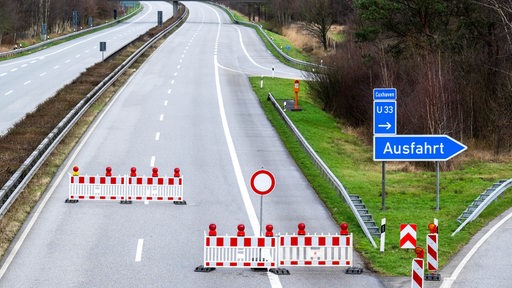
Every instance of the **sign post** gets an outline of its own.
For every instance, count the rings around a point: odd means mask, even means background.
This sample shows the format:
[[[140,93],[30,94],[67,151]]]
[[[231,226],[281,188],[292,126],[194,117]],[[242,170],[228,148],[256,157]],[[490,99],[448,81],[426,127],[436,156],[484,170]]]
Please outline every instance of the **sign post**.
[[[439,161],[446,161],[466,150],[468,148],[461,143],[446,135],[396,135],[396,99],[397,93],[395,88],[375,88],[373,91],[373,97],[374,101],[373,108],[374,150],[373,157],[374,161],[382,161],[382,210],[385,210],[385,161],[436,161],[436,210],[439,210],[439,182],[440,178],[439,165]]]
[[[255,172],[252,176],[250,180],[250,184],[253,191],[257,194],[261,196],[260,199],[260,235],[263,235],[262,228],[263,223],[262,219],[263,203],[263,196],[268,194],[272,192],[276,184],[274,176],[271,172],[262,169]]]
[[[397,93],[396,88],[375,88],[373,91],[373,96],[374,102],[373,107],[374,131],[374,135],[395,135],[396,133],[397,120],[396,111],[396,101]],[[382,188],[381,195],[382,199],[381,210],[385,210],[385,201],[386,191],[385,191],[386,161],[382,161]]]

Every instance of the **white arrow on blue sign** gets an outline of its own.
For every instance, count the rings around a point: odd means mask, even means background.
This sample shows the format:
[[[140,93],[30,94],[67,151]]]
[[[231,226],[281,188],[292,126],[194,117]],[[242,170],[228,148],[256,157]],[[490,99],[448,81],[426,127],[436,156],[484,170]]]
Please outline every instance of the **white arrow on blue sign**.
[[[374,135],[374,161],[446,161],[467,149],[467,147],[461,143],[446,135],[402,135],[382,136]]]
[[[374,134],[396,134],[396,101],[374,101]]]

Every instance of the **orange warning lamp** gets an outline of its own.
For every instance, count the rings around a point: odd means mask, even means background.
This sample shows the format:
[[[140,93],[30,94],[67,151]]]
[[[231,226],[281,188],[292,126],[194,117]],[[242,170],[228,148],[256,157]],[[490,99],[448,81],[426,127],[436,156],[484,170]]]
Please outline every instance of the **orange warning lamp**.
[[[429,229],[431,234],[439,233],[438,232],[437,226],[433,223],[430,223],[428,226],[428,230]]]
[[[423,248],[418,246],[418,247],[415,248],[415,253],[417,254],[417,258],[422,258],[423,260],[424,256],[424,252]]]

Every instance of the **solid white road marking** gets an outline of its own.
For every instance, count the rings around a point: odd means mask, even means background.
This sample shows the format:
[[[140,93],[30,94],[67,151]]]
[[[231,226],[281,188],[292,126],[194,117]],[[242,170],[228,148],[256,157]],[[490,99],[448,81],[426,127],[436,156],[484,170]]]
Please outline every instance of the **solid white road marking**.
[[[260,235],[259,221],[249,195],[241,169],[232,137],[229,128],[224,107],[219,74],[219,66],[216,52],[214,58],[215,77],[216,89],[218,104],[222,124],[232,163],[243,202],[249,218],[252,229],[256,235]],[[272,288],[281,288],[282,286],[278,276],[270,272],[266,273]],[[221,26],[220,16],[211,6],[210,9],[214,11],[217,16],[219,22],[216,41],[217,44],[219,42]]]
[[[464,267],[470,259],[476,252],[493,233],[502,225],[512,217],[512,212],[504,218],[491,228],[472,248],[469,252],[463,259],[456,268],[450,277],[445,277],[443,282],[440,288],[450,288],[453,283],[457,278]]]
[[[144,239],[138,239],[136,251],[135,262],[139,262],[141,261],[143,245]]]

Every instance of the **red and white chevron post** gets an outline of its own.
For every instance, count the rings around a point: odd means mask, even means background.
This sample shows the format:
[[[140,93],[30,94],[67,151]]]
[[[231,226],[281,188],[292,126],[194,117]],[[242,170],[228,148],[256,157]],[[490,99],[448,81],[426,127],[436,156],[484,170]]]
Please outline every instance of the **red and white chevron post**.
[[[411,283],[411,288],[423,288],[424,270],[424,252],[423,248],[419,247],[415,247],[415,253],[417,254],[417,258],[412,259]]]
[[[415,249],[416,245],[416,224],[400,224],[400,248],[407,249]]]
[[[438,267],[438,235],[437,230],[438,232],[437,226],[433,222],[428,225],[430,232],[426,237],[427,251],[427,270],[430,272],[425,276],[425,280],[436,281],[440,281],[440,275],[441,274],[437,273]]]

